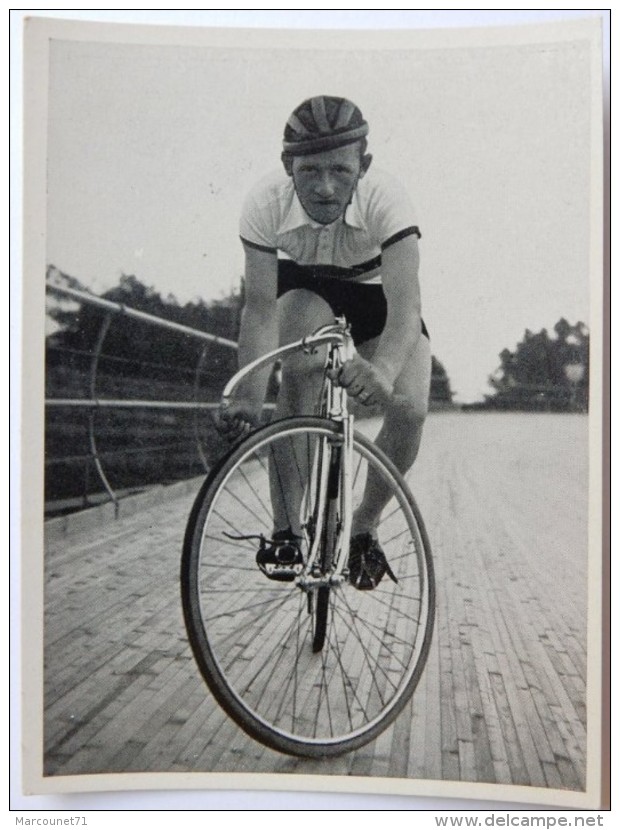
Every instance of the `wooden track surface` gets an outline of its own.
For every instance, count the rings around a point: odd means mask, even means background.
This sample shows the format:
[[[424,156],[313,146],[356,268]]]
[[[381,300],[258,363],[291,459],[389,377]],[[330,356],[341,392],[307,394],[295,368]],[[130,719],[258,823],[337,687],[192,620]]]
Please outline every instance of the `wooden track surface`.
[[[45,775],[59,775],[137,771],[218,771],[338,774],[513,784],[580,790],[586,785],[587,418],[581,416],[437,413],[429,418],[420,455],[409,480],[425,519],[433,548],[438,594],[435,636],[426,669],[414,697],[395,723],[374,742],[346,756],[327,761],[304,761],[280,755],[247,738],[213,701],[196,668],[184,632],[178,585],[179,560],[185,522],[198,484],[171,488],[165,499],[115,520],[51,522],[46,529],[45,662]]]

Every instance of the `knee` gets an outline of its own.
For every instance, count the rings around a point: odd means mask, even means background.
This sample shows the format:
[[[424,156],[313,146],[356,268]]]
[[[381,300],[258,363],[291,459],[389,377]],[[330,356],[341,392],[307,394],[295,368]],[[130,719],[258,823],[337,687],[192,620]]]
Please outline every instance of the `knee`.
[[[323,375],[324,369],[324,357],[316,355],[308,355],[304,353],[298,353],[289,356],[283,361],[281,369],[282,378],[287,380],[296,379],[308,379]]]
[[[386,417],[400,429],[409,431],[414,430],[421,430],[424,424],[428,411],[428,400],[421,401],[412,399],[406,396],[397,396],[396,400],[389,405]]]
[[[322,382],[324,370],[324,359],[317,360],[315,356],[300,353],[292,355],[285,360],[281,369],[281,386],[290,389],[302,388],[310,386],[314,387]]]

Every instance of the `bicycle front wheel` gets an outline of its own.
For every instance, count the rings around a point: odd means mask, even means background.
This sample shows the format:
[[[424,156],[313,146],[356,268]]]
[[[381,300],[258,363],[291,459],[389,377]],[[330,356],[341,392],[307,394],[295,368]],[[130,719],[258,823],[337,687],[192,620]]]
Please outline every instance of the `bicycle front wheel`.
[[[347,581],[311,592],[296,582],[270,580],[255,563],[257,543],[229,538],[262,533],[271,538],[274,528],[274,477],[280,478],[283,496],[289,496],[290,525],[304,527],[303,557],[307,559],[315,508],[308,478],[313,462],[328,441],[332,447],[343,446],[339,426],[324,418],[296,417],[273,423],[253,434],[223,459],[207,478],[195,502],[187,528],[182,563],[182,599],[187,631],[196,661],[210,689],[224,710],[250,735],[273,749],[299,756],[322,757],[350,751],[375,738],[396,718],[416,687],[426,660],[432,635],[435,591],[430,547],[419,511],[401,475],[384,454],[363,436],[355,434],[352,471],[353,508],[360,502],[369,468],[389,486],[392,497],[382,515],[377,537],[398,583],[386,576],[374,590],[359,591]],[[320,609],[321,647],[317,649],[316,618],[319,602],[330,606]],[[293,505],[290,493],[304,494]]]

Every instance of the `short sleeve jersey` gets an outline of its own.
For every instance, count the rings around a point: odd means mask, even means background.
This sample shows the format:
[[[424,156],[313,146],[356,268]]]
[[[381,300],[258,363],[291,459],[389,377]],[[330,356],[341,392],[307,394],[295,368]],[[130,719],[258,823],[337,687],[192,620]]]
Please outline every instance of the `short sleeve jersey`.
[[[380,283],[381,252],[399,240],[410,235],[421,236],[413,207],[405,190],[395,178],[373,166],[359,182],[344,215],[330,225],[323,225],[311,219],[304,210],[295,191],[292,178],[283,171],[268,175],[251,190],[244,203],[240,223],[240,235],[244,244],[257,249],[278,254],[280,258],[292,260],[300,265],[317,267],[317,271],[333,276],[361,282]]]

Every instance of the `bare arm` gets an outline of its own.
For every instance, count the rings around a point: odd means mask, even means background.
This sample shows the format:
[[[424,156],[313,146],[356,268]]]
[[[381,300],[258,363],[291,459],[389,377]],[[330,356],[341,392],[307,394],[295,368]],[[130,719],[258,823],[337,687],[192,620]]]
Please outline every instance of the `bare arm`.
[[[370,362],[357,355],[345,365],[339,376],[339,382],[347,389],[349,394],[367,405],[382,404],[391,396],[394,384],[401,372],[405,361],[421,335],[421,306],[418,276],[419,258],[417,239],[413,236],[408,236],[389,247],[382,253],[382,271],[383,289],[387,302],[387,320],[376,349]]]
[[[238,358],[239,369],[278,346],[277,297],[277,255],[244,246],[245,256],[245,302],[241,318]],[[239,386],[232,401],[220,418],[220,429],[232,440],[236,439],[259,421],[263,405],[271,368],[251,373]]]
[[[406,357],[415,345],[421,334],[421,300],[418,274],[419,270],[419,251],[417,238],[412,235],[400,240],[383,251],[381,272],[384,292],[387,302],[387,320],[371,363],[381,371],[387,381],[393,385],[402,370]]]

